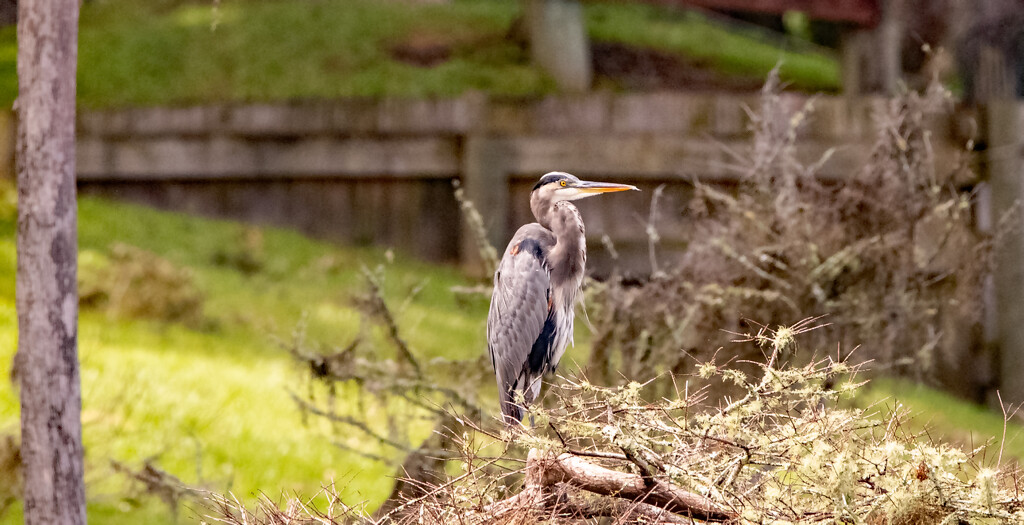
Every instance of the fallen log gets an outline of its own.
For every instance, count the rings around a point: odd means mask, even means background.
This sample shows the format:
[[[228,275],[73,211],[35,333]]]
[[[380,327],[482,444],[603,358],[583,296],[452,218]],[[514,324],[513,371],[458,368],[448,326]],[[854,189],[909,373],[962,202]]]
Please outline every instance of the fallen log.
[[[737,514],[724,506],[705,496],[685,490],[669,482],[658,479],[645,479],[639,475],[605,468],[568,453],[556,455],[533,449],[528,456],[524,489],[516,495],[488,506],[487,511],[494,519],[513,512],[521,512],[528,508],[541,511],[558,504],[560,498],[552,488],[561,483],[598,495],[620,498],[634,503],[635,512],[649,515],[658,513],[658,509],[708,522],[724,522],[736,518]],[[600,515],[612,509],[625,509],[612,505],[602,509]],[[672,519],[665,515],[660,521],[672,523]],[[585,511],[584,506],[574,505]]]

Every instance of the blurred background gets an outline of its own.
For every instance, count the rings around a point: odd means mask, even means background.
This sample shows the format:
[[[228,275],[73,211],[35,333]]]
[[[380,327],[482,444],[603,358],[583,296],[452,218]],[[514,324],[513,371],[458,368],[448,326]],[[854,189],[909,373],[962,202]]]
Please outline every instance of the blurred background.
[[[80,344],[89,516],[94,523],[197,523],[205,513],[192,488],[235,493],[246,502],[264,494],[311,495],[331,481],[348,504],[374,511],[393,493],[395,473],[429,449],[444,393],[423,385],[447,385],[489,422],[498,411],[484,337],[493,246],[500,252],[517,227],[531,221],[528,193],[540,175],[557,169],[587,179],[636,184],[643,192],[580,203],[589,243],[588,322],[581,322],[563,366],[604,384],[688,374],[703,360],[750,357],[730,346],[734,334],[825,315],[794,361],[832,352],[872,361],[874,382],[848,403],[859,406],[907,405],[933,433],[969,445],[996,439],[1014,459],[1024,458],[1024,434],[1017,418],[1003,432],[1003,407],[1024,403],[1024,241],[1017,201],[1024,193],[1024,1],[1007,0],[84,0],[79,28],[78,117]],[[14,115],[0,110],[0,372],[7,376],[16,345]],[[18,394],[6,379],[0,387],[0,523],[18,523]],[[16,94],[16,0],[0,2],[0,107],[12,108]]]

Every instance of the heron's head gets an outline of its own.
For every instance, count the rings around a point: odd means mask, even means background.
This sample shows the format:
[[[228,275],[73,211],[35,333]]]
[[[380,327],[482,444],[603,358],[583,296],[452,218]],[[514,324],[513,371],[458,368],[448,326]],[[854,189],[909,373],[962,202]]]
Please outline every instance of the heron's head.
[[[530,202],[531,208],[540,223],[547,226],[547,217],[554,204],[561,201],[573,201],[605,193],[639,189],[631,185],[600,182],[584,181],[570,174],[562,172],[550,172],[541,177],[532,190]]]
[[[573,201],[605,193],[639,189],[631,185],[600,182],[584,181],[570,174],[562,172],[550,172],[541,177],[532,190],[531,199],[536,198],[551,204],[561,201]]]

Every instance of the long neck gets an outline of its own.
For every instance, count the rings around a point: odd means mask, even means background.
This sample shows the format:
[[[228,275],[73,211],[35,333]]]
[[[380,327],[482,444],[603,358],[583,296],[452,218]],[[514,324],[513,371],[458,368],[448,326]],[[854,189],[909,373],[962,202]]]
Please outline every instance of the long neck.
[[[540,223],[552,231],[556,239],[556,243],[549,254],[549,263],[551,267],[551,277],[553,283],[572,283],[571,288],[574,294],[581,284],[585,269],[586,259],[586,249],[584,224],[577,208],[571,202],[563,201],[549,207],[547,217],[549,224]]]
[[[543,195],[542,192],[534,191],[530,197],[530,204],[531,210],[538,223],[548,230],[552,230],[551,221],[553,213],[554,204],[548,195]]]

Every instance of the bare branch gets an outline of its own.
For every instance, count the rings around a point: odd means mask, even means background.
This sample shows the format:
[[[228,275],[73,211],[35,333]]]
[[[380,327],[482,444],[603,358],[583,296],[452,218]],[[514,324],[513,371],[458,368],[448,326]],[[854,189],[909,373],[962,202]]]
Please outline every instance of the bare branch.
[[[563,483],[596,494],[640,502],[675,513],[706,521],[723,522],[735,518],[736,514],[711,499],[683,489],[673,484],[660,480],[645,481],[641,476],[604,468],[568,453],[555,456],[535,449],[530,451],[527,464],[526,486],[520,494],[489,506],[487,510],[495,517],[522,507],[543,507],[544,491],[540,489]]]
[[[385,301],[377,278],[365,268],[363,268],[364,278],[369,289],[369,293],[365,298],[366,308],[363,308],[374,318],[379,320],[387,330],[388,337],[395,345],[403,359],[411,365],[417,377],[423,375],[422,367],[409,348],[407,343],[400,336],[398,326],[392,314]]]

